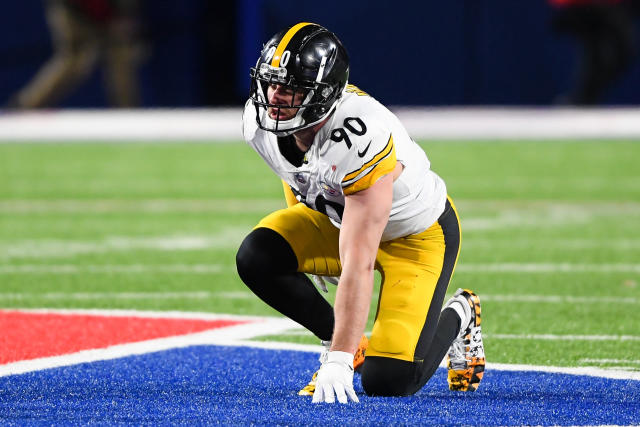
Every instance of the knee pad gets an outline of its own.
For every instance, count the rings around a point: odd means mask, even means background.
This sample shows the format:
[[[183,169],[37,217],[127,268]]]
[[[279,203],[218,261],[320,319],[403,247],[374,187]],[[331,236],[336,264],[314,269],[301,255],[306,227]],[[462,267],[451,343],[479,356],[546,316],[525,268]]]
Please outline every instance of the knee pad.
[[[288,242],[278,233],[268,228],[257,228],[247,235],[240,246],[236,255],[236,265],[238,273],[242,280],[246,283],[269,276],[297,271],[298,264],[296,256]]]
[[[415,363],[396,359],[374,356],[365,358],[361,377],[363,389],[368,396],[407,396],[415,393],[418,370]]]

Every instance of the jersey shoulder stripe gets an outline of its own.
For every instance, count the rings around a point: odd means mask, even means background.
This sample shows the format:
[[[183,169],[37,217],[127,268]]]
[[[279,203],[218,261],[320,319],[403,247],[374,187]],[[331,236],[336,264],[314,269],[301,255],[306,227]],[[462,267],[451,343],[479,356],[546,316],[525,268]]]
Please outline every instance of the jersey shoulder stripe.
[[[343,184],[351,181],[359,175],[365,170],[376,164],[383,158],[389,154],[393,147],[393,139],[391,134],[389,139],[385,145],[382,150],[375,154],[371,160],[367,162],[360,168],[354,171],[347,173],[342,180]]]
[[[395,148],[393,142],[393,137],[391,134],[388,141],[382,150],[374,155],[372,159],[364,164],[361,168],[345,175],[341,183],[344,195],[352,194],[370,187],[382,176],[390,172],[395,168],[396,162],[396,157]]]
[[[345,88],[345,92],[350,93],[354,93],[359,96],[370,96],[368,93],[362,90],[358,87],[352,84],[347,84]]]

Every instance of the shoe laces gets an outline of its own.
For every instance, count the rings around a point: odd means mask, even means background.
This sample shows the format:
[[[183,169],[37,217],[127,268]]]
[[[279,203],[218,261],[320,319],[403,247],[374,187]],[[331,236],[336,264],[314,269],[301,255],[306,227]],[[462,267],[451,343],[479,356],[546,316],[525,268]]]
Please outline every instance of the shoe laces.
[[[470,343],[468,339],[460,338],[456,338],[453,342],[450,349],[449,353],[449,357],[452,363],[461,364],[466,364],[467,358],[467,348]]]

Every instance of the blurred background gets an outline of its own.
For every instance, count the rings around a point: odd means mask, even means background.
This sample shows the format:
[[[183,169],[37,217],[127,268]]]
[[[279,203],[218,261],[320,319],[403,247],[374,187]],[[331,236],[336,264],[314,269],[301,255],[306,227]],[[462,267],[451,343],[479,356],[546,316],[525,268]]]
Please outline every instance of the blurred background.
[[[208,0],[27,0],[3,3],[0,32],[0,103],[9,108],[189,107],[240,106],[248,96],[248,68],[254,64],[263,43],[276,32],[299,21],[317,22],[335,32],[343,41],[351,57],[351,81],[388,105],[462,106],[636,105],[640,103],[640,64],[637,60],[639,31],[638,8],[634,0],[478,0],[411,2],[325,0],[321,2],[242,0],[221,2]]]

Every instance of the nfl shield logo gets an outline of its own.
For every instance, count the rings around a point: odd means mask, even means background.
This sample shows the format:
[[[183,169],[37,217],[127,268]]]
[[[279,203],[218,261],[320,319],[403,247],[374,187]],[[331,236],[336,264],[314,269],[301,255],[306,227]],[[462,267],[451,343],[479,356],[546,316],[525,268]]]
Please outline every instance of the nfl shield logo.
[[[307,181],[306,178],[303,173],[296,172],[294,175],[295,181],[301,184],[306,184]]]

